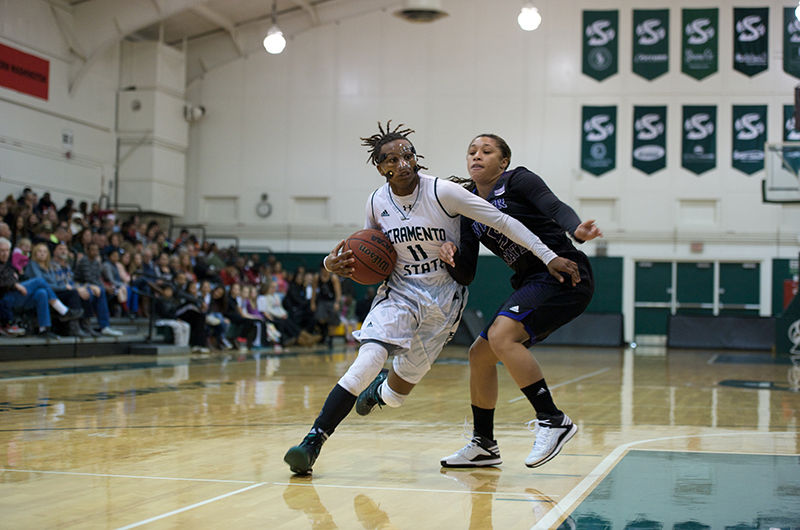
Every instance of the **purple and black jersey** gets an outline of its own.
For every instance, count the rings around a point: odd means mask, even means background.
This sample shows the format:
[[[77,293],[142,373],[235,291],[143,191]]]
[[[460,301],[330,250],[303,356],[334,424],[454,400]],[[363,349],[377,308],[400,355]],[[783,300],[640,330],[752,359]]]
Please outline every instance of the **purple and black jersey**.
[[[539,176],[522,166],[502,174],[487,200],[502,212],[518,220],[559,256],[578,261],[586,261],[585,255],[576,249],[565,233],[573,235],[581,220],[571,207],[559,200]],[[511,286],[519,285],[526,276],[548,271],[546,265],[529,251],[513,242],[492,228],[462,216],[459,251],[455,258],[456,268],[447,267],[459,283],[468,284],[473,280],[476,268],[479,244],[483,243],[491,252],[500,257],[515,271]]]

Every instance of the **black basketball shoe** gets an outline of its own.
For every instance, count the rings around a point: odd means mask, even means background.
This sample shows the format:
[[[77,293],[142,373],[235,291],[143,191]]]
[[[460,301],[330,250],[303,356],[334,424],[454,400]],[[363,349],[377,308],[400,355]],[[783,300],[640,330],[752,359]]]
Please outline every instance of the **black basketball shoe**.
[[[289,465],[292,472],[296,474],[303,475],[311,473],[312,467],[316,460],[323,444],[329,436],[321,430],[313,427],[300,444],[289,449],[284,457],[284,461]]]
[[[379,389],[383,382],[388,377],[388,369],[382,369],[381,371],[365,390],[358,396],[355,407],[358,414],[364,416],[369,414],[376,404],[380,407],[386,404],[384,403],[379,394]]]

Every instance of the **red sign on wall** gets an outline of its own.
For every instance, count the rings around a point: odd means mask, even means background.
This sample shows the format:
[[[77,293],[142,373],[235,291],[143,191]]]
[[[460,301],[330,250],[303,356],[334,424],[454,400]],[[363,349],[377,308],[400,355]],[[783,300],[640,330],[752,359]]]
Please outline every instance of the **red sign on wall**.
[[[49,84],[49,61],[7,46],[0,44],[0,85],[23,93],[47,100]]]

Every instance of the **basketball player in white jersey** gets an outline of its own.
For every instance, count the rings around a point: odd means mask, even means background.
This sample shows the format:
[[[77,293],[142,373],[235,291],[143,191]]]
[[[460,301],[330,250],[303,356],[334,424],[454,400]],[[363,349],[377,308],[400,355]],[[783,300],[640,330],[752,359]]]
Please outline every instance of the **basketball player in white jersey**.
[[[447,241],[459,241],[460,219],[462,215],[491,227],[530,251],[545,263],[550,273],[560,281],[564,281],[563,272],[574,285],[581,279],[575,262],[557,256],[521,223],[455,183],[421,174],[416,151],[407,137],[413,131],[400,125],[392,130],[388,121],[385,129],[379,124],[379,133],[363,140],[370,153],[369,159],[388,182],[376,190],[367,200],[365,228],[379,229],[387,235],[397,252],[397,262],[388,279],[381,285],[360,331],[353,333],[361,343],[357,358],[329,394],[312,428],[299,445],[290,448],[284,458],[293,473],[306,474],[310,472],[324,442],[353,408],[358,398],[357,413],[367,414],[376,404],[399,407],[413,388],[428,371],[446,343],[455,332],[466,304],[467,290],[452,279],[439,257],[439,248]],[[326,270],[348,278],[353,270],[352,251],[344,251],[342,240],[323,261]],[[391,371],[381,370],[390,353],[394,354]]]

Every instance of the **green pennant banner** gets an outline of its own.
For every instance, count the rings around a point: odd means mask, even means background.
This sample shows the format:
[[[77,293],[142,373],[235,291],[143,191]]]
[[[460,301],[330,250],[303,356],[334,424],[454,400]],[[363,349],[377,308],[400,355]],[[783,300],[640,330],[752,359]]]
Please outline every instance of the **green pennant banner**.
[[[768,16],[769,8],[734,8],[733,57],[733,63],[734,69],[750,77],[768,69]]]
[[[666,124],[667,106],[634,106],[632,166],[649,175],[666,167]]]
[[[734,105],[732,114],[733,124],[732,153],[732,166],[736,169],[750,175],[764,168],[764,145],[766,141],[767,121],[767,105],[758,105],[744,106]]]
[[[717,72],[718,68],[718,8],[709,9],[682,9],[682,72],[687,75],[699,80]]]
[[[634,73],[648,80],[654,79],[666,73],[669,66],[669,9],[660,9],[656,10],[633,10],[633,48],[632,69]]]
[[[682,167],[698,175],[716,167],[716,106],[683,106]]]
[[[584,106],[582,112],[581,168],[590,173],[599,176],[615,168],[616,162],[616,118],[617,110],[615,106],[604,106],[600,107],[590,106]]]
[[[795,77],[800,78],[800,23],[795,15],[795,7],[785,7],[783,11],[783,68],[785,72]]]
[[[800,131],[795,130],[794,105],[783,105],[783,133],[782,137],[784,142],[800,142]],[[783,153],[784,161],[796,172],[800,172],[800,148],[786,148]]]
[[[618,69],[618,10],[609,11],[583,11],[583,73],[599,81],[617,73]]]

